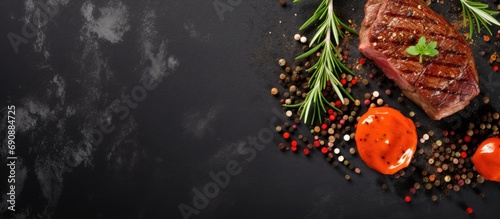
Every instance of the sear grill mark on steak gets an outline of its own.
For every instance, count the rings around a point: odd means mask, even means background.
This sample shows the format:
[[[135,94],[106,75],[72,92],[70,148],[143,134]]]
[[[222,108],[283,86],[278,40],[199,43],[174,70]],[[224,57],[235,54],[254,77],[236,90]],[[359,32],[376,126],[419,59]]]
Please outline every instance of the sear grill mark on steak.
[[[444,54],[448,54],[462,56],[464,57],[468,55],[459,51],[448,49],[443,49],[439,47],[435,48],[441,53]]]
[[[431,33],[427,33],[429,36],[434,37],[440,37],[445,38],[445,36],[448,40],[455,41],[459,41],[464,39],[459,37],[453,36],[448,36],[444,34],[442,34],[430,32]]]
[[[470,47],[461,35],[440,15],[429,9],[422,0],[369,0],[365,6],[365,17],[361,25],[359,50],[367,57],[373,60],[389,79],[393,79],[407,97],[418,105],[432,118],[437,120],[450,115],[464,108],[470,100],[479,94],[478,77],[474,61]],[[434,57],[424,56],[424,61],[420,64],[418,56],[411,56],[405,51],[410,45],[415,45],[421,36],[425,36],[428,41],[434,41],[438,43],[437,48],[440,53]]]
[[[459,78],[458,81],[456,77],[446,76],[448,75],[442,75],[430,74],[426,72],[426,73],[423,74],[423,76],[428,77],[433,77],[441,79],[449,80],[450,81],[455,80],[459,82],[463,82],[468,80],[467,79],[461,78]]]
[[[388,16],[388,18],[403,18],[405,19],[418,21],[425,20],[428,22],[435,24],[439,24],[439,22],[435,20],[430,19],[426,17],[414,16],[412,11],[411,15],[412,14],[411,16],[408,16],[409,13],[407,11],[405,14],[401,14],[390,12],[386,12],[384,15]]]
[[[440,61],[436,61],[432,63],[435,65],[446,66],[446,67],[453,68],[461,68],[461,65],[453,63],[442,62]]]

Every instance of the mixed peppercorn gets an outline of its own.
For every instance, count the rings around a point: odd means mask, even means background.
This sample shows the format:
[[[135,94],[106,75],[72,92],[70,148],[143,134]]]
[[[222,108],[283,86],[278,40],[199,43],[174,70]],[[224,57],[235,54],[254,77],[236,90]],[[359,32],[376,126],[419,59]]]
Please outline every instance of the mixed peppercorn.
[[[475,111],[484,113],[473,112],[468,118],[461,118],[463,124],[467,125],[445,130],[431,127],[425,127],[415,118],[416,112],[411,109],[406,115],[414,120],[418,133],[422,133],[418,140],[418,147],[410,166],[390,176],[393,180],[404,179],[397,189],[402,189],[405,202],[410,202],[414,194],[420,190],[431,191],[430,200],[439,202],[440,192],[449,197],[452,192],[459,192],[463,186],[471,186],[482,198],[484,194],[478,186],[485,181],[484,177],[478,174],[473,165],[471,158],[480,142],[489,137],[499,134],[500,120],[500,115],[490,106],[488,97],[483,97],[482,105]],[[342,104],[330,84],[323,92],[332,105],[342,110],[340,112],[330,109],[324,114],[323,123],[310,127],[310,133],[298,133],[297,128],[301,123],[298,110],[291,108],[284,108],[286,117],[290,117],[290,121],[276,127],[276,131],[282,134],[283,142],[279,143],[279,148],[284,151],[291,151],[309,156],[316,151],[322,154],[335,167],[343,165],[356,174],[361,174],[361,168],[353,165],[348,159],[358,159],[356,146],[349,142],[355,138],[355,133],[360,116],[370,107],[388,106],[389,98],[397,100],[392,107],[401,108],[408,108],[407,101],[391,80],[387,79],[381,72],[371,65],[365,67],[366,58],[349,59],[349,50],[345,48],[339,48],[344,56],[343,60],[347,66],[353,69],[360,69],[365,72],[355,76],[343,74],[340,80],[345,89],[351,94],[354,89],[362,90],[373,89],[373,92],[367,92],[362,95],[353,95],[356,101],[350,101],[346,98]],[[272,88],[271,93],[276,96],[280,93],[279,100],[281,104],[301,103],[307,94],[309,74],[304,69],[314,63],[316,56],[303,61],[295,61],[294,65],[290,65],[284,60],[278,61],[283,70],[279,75],[279,82],[283,88],[283,92],[278,92],[279,88]],[[347,172],[344,179],[351,180],[351,176]],[[381,189],[387,189],[388,185],[381,183]],[[468,207],[468,212],[472,213],[472,209]],[[307,50],[307,45],[302,48]],[[376,87],[370,84],[376,83]]]
[[[363,167],[354,165],[349,159],[359,159],[357,146],[353,142],[360,117],[371,107],[390,106],[400,110],[414,122],[418,135],[417,142],[417,149],[409,166],[389,176],[391,180],[402,182],[389,185],[385,183],[380,183],[380,187],[384,190],[394,187],[402,195],[402,199],[406,202],[411,202],[415,194],[419,191],[429,194],[430,200],[437,202],[442,196],[449,197],[454,192],[458,192],[465,187],[471,188],[481,197],[486,196],[479,186],[487,180],[476,171],[472,158],[481,142],[492,137],[500,134],[500,115],[490,103],[489,97],[481,94],[473,111],[468,113],[460,113],[454,118],[459,120],[462,125],[455,127],[448,121],[432,123],[438,125],[433,127],[426,123],[421,123],[419,119],[425,119],[425,114],[417,107],[404,97],[394,83],[363,57],[352,57],[347,45],[337,48],[342,54],[341,60],[350,70],[357,70],[358,75],[341,74],[340,84],[355,98],[354,102],[344,97],[344,103],[340,100],[329,83],[323,94],[339,111],[331,109],[324,113],[323,122],[310,127],[310,133],[300,133],[297,127],[303,124],[299,118],[300,112],[296,109],[284,107],[285,114],[291,120],[276,127],[276,131],[283,135],[283,140],[278,145],[281,150],[304,154],[306,156],[319,152],[335,167],[344,166],[356,174],[361,174]],[[301,103],[306,96],[309,89],[308,81],[310,74],[304,70],[313,65],[322,52],[320,51],[305,60],[296,61],[291,64],[282,59],[278,60],[282,70],[279,74],[279,82],[282,88],[272,88],[271,93],[279,98],[280,104],[294,104]],[[478,57],[484,57],[494,72],[499,70],[500,58],[495,51],[500,45],[500,30],[492,36],[481,37],[485,42],[494,46],[481,49]],[[296,33],[293,38],[301,45],[302,53],[310,48],[306,44],[307,38]],[[470,215],[474,212],[470,206],[464,206],[464,211]],[[346,172],[344,179],[351,180],[351,173]],[[417,119],[419,112],[423,116]],[[368,90],[372,91],[360,93]],[[447,127],[442,129],[438,127]]]

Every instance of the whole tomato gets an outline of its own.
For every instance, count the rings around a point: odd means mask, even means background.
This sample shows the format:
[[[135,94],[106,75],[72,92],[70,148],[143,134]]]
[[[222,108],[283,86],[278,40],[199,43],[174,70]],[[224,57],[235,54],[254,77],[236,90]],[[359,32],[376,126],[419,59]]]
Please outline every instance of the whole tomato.
[[[492,137],[485,140],[481,143],[472,157],[472,161],[478,173],[488,180],[500,182],[500,138],[496,137]]]

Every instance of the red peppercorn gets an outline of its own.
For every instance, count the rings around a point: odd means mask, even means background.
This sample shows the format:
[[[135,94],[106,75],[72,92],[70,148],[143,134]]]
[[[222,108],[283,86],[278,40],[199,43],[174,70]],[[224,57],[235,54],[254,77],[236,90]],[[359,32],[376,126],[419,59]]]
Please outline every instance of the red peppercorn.
[[[343,79],[340,79],[340,83],[343,85],[344,85],[348,82],[347,81],[345,78],[341,78]]]
[[[300,118],[295,118],[294,121],[296,124],[300,124],[300,120],[301,122]],[[294,127],[294,129],[295,129],[295,128]]]
[[[330,87],[331,86],[331,82],[328,80],[326,83],[327,87]]]
[[[500,68],[496,65],[492,67],[494,68],[493,69],[494,71],[498,71],[499,69]]]
[[[319,140],[315,140],[313,144],[314,144],[315,147],[319,147],[321,145]]]
[[[415,194],[416,193],[416,189],[412,187],[413,188],[410,188],[409,192],[410,190],[410,194]]]
[[[352,79],[351,82],[352,85],[356,85],[357,84],[357,80],[356,79]]]
[[[324,154],[328,153],[328,148],[324,147],[322,149],[321,147],[321,152]]]
[[[334,111],[333,109],[328,109],[328,113],[329,115],[333,115]]]
[[[283,138],[286,139],[288,139],[290,137],[290,133],[286,132],[283,133]]]
[[[321,129],[324,130],[326,130],[328,127],[328,125],[324,123],[321,125]]]
[[[330,121],[334,121],[336,117],[334,115],[330,115],[329,118]]]
[[[310,154],[310,150],[308,148],[304,148],[303,151],[303,152],[305,155],[309,155]]]
[[[465,152],[461,152],[461,157],[465,159],[467,157],[467,153]]]
[[[335,107],[341,107],[342,106],[342,102],[340,100],[336,100],[335,103]]]
[[[469,206],[466,210],[467,214],[472,214],[473,213],[473,209],[470,207]]]
[[[464,141],[467,143],[469,143],[471,140],[471,136],[467,135],[464,137]]]
[[[293,147],[292,145],[291,149],[294,153],[295,152],[297,151],[297,147]]]
[[[359,63],[362,65],[365,64],[366,60],[366,59],[362,57],[362,58],[359,59]]]
[[[291,143],[292,148],[293,147],[297,147],[298,143],[296,140],[292,140]]]
[[[409,203],[410,201],[411,203],[411,197],[407,195],[407,196],[404,197],[405,202]]]

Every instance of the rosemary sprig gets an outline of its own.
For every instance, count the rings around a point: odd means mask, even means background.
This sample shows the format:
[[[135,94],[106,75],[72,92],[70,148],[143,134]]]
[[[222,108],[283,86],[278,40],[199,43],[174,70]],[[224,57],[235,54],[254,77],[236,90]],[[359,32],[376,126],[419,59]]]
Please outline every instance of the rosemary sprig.
[[[480,32],[481,25],[485,27],[491,36],[492,33],[489,27],[493,24],[500,26],[500,22],[491,15],[498,15],[500,11],[492,10],[488,9],[488,4],[480,2],[468,0],[460,0],[462,8],[463,18],[464,25],[466,25],[468,19],[469,25],[469,38],[471,38],[474,32],[474,22],[477,27],[477,32]]]
[[[343,87],[339,80],[342,72],[346,72],[353,75],[355,74],[343,64],[339,57],[343,57],[334,45],[339,45],[340,39],[343,35],[341,28],[345,29],[352,33],[357,34],[356,32],[340,20],[335,14],[333,8],[333,0],[322,0],[319,6],[311,17],[301,26],[299,30],[304,30],[317,21],[323,21],[319,25],[315,34],[311,40],[309,46],[313,48],[296,58],[297,59],[302,59],[314,54],[314,53],[321,50],[321,55],[316,63],[305,71],[309,72],[313,72],[308,84],[310,89],[305,99],[302,103],[290,105],[283,105],[286,107],[294,108],[298,107],[301,113],[300,118],[305,124],[309,119],[309,115],[312,114],[311,123],[312,125],[316,119],[321,120],[321,114],[326,112],[326,105],[336,110],[341,111],[328,101],[322,92],[327,86],[328,80],[343,104],[344,102],[344,93],[350,100],[355,101],[352,97]],[[295,3],[301,0],[294,0]],[[332,35],[334,41],[332,43]],[[316,42],[316,46],[312,47]]]

